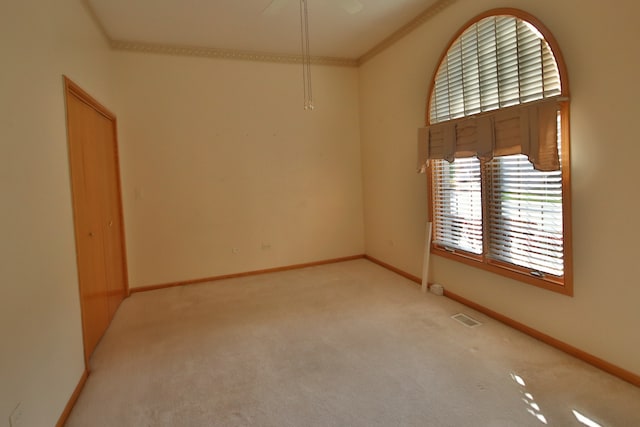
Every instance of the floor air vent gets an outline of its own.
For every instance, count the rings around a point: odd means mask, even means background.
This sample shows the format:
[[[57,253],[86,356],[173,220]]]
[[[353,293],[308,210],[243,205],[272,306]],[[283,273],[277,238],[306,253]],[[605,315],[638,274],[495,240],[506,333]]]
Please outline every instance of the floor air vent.
[[[450,317],[453,319],[468,327],[476,327],[481,325],[481,323],[474,319],[462,313],[458,313]]]

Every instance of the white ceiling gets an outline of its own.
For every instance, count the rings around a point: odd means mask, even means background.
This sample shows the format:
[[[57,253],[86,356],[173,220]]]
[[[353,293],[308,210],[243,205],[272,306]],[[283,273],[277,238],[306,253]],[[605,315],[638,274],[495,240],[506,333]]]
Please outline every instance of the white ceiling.
[[[86,0],[111,40],[174,46],[187,46],[278,54],[300,54],[300,23],[299,0],[275,0],[276,4],[269,8],[273,0]],[[308,0],[310,39],[310,51],[313,56],[322,56],[357,59],[440,0]]]

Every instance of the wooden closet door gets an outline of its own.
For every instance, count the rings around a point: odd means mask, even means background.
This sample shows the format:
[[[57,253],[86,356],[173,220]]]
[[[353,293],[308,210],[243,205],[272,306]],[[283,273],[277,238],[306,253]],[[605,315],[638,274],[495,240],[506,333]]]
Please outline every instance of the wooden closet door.
[[[122,236],[124,236],[120,205],[119,171],[117,154],[115,122],[103,116],[97,116],[100,133],[100,141],[98,146],[101,150],[100,156],[102,160],[104,177],[103,222],[103,240],[106,270],[106,295],[109,319],[112,319],[115,312],[125,296],[125,289],[126,275],[124,247]]]
[[[108,326],[118,306],[127,293],[126,271],[117,151],[115,117],[72,82],[66,79],[67,120],[76,241],[85,359],[88,365],[89,358]]]

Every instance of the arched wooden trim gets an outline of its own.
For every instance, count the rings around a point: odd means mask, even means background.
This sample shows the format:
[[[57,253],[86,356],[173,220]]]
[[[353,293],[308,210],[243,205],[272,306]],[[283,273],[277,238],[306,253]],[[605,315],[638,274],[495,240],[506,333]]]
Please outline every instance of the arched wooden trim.
[[[561,91],[561,96],[565,97],[569,97],[569,85],[567,69],[560,49],[558,44],[550,30],[539,20],[534,16],[522,10],[514,8],[498,8],[487,11],[476,16],[463,25],[450,40],[446,48],[442,53],[438,60],[436,69],[434,70],[429,89],[426,108],[425,123],[430,125],[430,107],[436,79],[438,71],[444,59],[454,43],[469,27],[483,19],[494,16],[512,16],[528,22],[538,29],[548,44],[556,60],[560,77]]]
[[[562,283],[555,284],[543,279],[532,278],[520,273],[499,267],[492,266],[486,263],[473,261],[468,257],[453,255],[431,246],[431,250],[438,255],[466,263],[475,267],[539,287],[573,297],[573,265],[571,187],[570,130],[569,122],[570,104],[569,100],[560,101],[562,144],[562,154],[561,159],[562,169],[563,213],[564,274]],[[551,32],[539,19],[525,11],[514,8],[496,8],[480,14],[471,19],[456,32],[439,58],[430,83],[425,116],[426,125],[430,125],[431,102],[437,74],[443,61],[452,46],[469,27],[483,19],[494,16],[512,16],[530,23],[541,33],[548,44],[555,58],[559,74],[561,89],[561,97],[568,98],[570,94],[567,68],[560,48],[555,38]],[[433,223],[433,194],[431,182],[433,171],[429,163],[426,174],[427,184],[427,195],[429,203],[428,214],[428,221]]]

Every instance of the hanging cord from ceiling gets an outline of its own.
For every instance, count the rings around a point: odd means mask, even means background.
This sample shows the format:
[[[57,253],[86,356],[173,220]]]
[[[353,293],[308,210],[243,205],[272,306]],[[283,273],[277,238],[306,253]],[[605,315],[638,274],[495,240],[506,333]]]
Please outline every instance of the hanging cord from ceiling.
[[[304,109],[310,111],[314,109],[311,78],[311,61],[309,35],[308,10],[308,0],[300,0],[301,39],[303,74]]]

